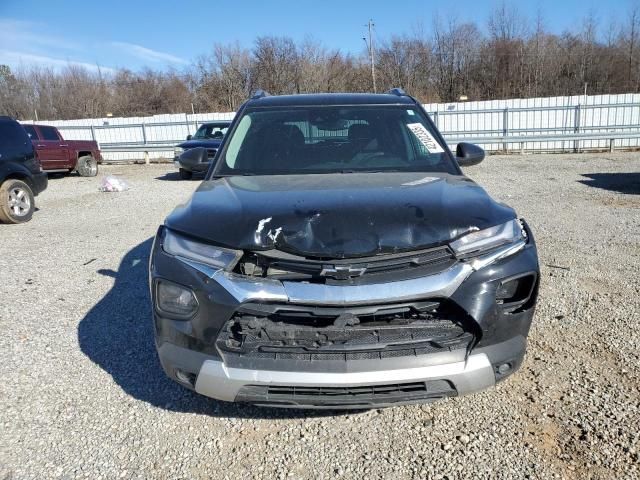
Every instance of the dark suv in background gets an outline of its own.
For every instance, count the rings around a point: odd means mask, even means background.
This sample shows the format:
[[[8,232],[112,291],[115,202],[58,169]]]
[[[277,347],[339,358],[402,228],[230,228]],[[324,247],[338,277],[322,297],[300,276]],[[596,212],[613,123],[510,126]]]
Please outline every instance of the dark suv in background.
[[[265,405],[316,408],[362,408],[428,401],[480,391],[516,372],[522,362],[537,297],[540,270],[532,231],[513,209],[494,200],[459,169],[482,161],[485,152],[474,144],[458,143],[455,158],[420,103],[397,89],[387,94],[331,94],[278,96],[256,95],[240,108],[218,154],[216,164],[188,202],[177,207],[157,233],[151,255],[150,278],[157,348],[165,373],[184,386],[216,399]]]
[[[216,121],[204,123],[201,125],[193,136],[188,135],[186,141],[178,145],[174,148],[174,163],[182,179],[191,179],[194,173],[204,173],[208,170],[210,162],[215,156],[220,145],[230,125],[231,121]],[[197,149],[197,151],[190,151]]]
[[[22,223],[30,220],[35,210],[35,196],[47,188],[47,174],[43,172],[30,138],[22,126],[10,117],[0,116],[0,222],[7,223]]]

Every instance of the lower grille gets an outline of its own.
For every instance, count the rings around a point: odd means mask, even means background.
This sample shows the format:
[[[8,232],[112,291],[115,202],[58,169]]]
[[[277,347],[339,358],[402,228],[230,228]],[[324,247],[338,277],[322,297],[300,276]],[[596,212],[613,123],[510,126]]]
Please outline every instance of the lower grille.
[[[312,361],[335,361],[368,360],[421,355],[467,348],[475,339],[474,322],[459,308],[447,301],[430,301],[400,304],[349,308],[310,307],[291,305],[255,304],[245,304],[225,325],[218,336],[217,345],[222,354],[257,359]]]
[[[333,407],[358,406],[366,407],[381,404],[404,403],[409,402],[435,400],[458,395],[457,391],[448,380],[432,380],[424,382],[416,382],[396,384],[334,387],[286,386],[247,386],[242,388],[235,400],[271,406],[284,405],[315,406]]]
[[[426,384],[423,382],[415,382],[413,383],[386,385],[361,386],[347,387],[307,387],[285,386],[275,386],[267,387],[267,395],[308,396],[341,396],[345,395],[354,396],[363,396],[385,395],[397,393],[427,392]]]

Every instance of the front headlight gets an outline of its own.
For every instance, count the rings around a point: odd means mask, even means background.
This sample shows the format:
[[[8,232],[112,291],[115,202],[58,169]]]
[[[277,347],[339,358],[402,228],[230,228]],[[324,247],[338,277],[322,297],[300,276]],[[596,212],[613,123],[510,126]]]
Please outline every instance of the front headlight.
[[[231,250],[192,240],[177,234],[166,228],[164,236],[162,247],[166,253],[220,269],[232,270],[242,255],[242,251]]]
[[[175,157],[179,157],[184,151],[185,149],[181,147],[177,146],[178,147],[174,147],[174,155]]]
[[[467,234],[450,244],[456,255],[462,256],[492,249],[496,247],[515,242],[524,238],[521,224],[516,218],[506,223]]]

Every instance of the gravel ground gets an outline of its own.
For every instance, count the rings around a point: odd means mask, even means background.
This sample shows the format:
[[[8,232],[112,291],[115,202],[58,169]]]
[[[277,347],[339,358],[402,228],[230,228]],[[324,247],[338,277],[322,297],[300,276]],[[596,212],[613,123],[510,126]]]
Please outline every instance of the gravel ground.
[[[535,230],[542,266],[541,294],[524,366],[517,374],[488,392],[431,404],[336,415],[250,407],[216,402],[192,393],[166,379],[157,360],[152,339],[146,273],[148,252],[154,231],[175,204],[187,199],[198,183],[178,181],[167,165],[103,167],[102,172],[124,176],[132,185],[131,191],[115,194],[98,193],[99,178],[60,177],[51,179],[48,189],[38,199],[39,210],[28,225],[0,227],[0,376],[0,479],[85,478],[395,478],[640,478],[640,154],[622,154],[494,156],[466,172],[497,198],[517,208]]]

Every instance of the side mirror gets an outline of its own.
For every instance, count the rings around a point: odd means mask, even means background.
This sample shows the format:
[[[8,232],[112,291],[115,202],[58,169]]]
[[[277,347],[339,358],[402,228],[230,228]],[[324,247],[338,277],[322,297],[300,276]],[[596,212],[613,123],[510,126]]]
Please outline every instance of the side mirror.
[[[192,139],[192,135],[188,134],[190,135],[187,135],[186,139],[187,141]]]
[[[456,150],[456,160],[460,166],[468,166],[475,165],[481,162],[485,158],[485,153],[483,149],[477,145],[469,143],[463,142],[458,144]]]

